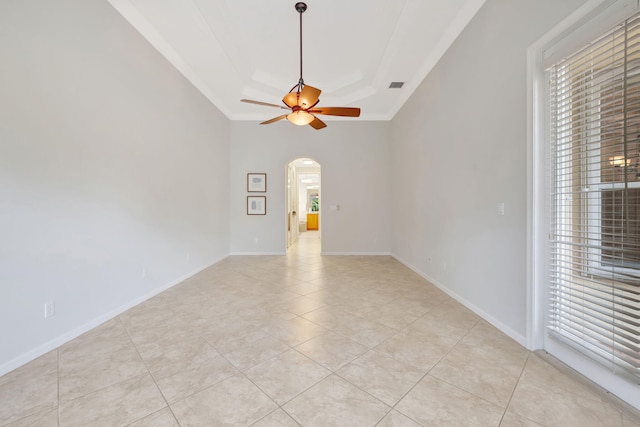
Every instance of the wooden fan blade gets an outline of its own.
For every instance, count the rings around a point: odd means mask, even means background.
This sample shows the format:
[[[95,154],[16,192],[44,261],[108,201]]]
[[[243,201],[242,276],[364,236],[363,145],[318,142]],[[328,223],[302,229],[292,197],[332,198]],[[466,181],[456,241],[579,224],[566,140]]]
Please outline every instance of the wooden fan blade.
[[[321,108],[315,108],[309,111],[310,113],[315,114],[331,115],[336,116],[356,117],[360,117],[360,108],[344,107],[323,107]]]
[[[284,109],[289,109],[285,107],[280,105],[274,104],[258,101],[251,100],[247,99],[241,99],[241,102],[249,103],[259,105],[265,106],[269,106]]]
[[[308,124],[317,130],[321,129],[327,126],[324,122],[316,117],[315,117],[313,121]]]
[[[322,91],[318,89],[307,85],[305,85],[300,93],[299,100],[299,106],[305,109],[310,108],[315,105],[318,101],[321,92]]]
[[[284,115],[279,116],[269,120],[265,121],[259,124],[268,124],[276,122],[282,120],[286,118],[288,114],[284,114]]]

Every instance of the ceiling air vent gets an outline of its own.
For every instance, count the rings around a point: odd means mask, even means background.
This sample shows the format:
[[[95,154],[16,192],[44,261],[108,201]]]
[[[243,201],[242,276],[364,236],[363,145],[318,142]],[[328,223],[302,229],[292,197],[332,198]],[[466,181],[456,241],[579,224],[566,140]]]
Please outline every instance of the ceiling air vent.
[[[404,82],[391,82],[389,88],[402,88]]]

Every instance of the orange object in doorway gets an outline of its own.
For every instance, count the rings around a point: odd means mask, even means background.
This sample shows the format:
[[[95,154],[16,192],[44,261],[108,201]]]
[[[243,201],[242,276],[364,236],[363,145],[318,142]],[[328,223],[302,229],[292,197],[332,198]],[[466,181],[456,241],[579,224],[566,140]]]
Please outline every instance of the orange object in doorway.
[[[307,213],[307,230],[318,230],[319,228],[319,213],[315,212],[311,213]]]

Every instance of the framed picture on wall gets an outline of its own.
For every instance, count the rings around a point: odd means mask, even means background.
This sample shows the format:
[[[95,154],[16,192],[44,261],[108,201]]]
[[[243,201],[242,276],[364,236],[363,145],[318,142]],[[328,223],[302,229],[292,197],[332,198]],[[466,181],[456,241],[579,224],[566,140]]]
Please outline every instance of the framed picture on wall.
[[[247,192],[266,192],[266,173],[247,173]]]
[[[247,215],[266,215],[266,196],[247,196]]]

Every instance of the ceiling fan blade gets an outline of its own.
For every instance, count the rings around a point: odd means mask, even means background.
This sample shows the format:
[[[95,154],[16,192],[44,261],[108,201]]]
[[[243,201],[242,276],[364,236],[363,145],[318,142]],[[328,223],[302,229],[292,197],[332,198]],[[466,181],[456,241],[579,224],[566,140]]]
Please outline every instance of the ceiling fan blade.
[[[314,108],[308,111],[313,114],[320,114],[337,116],[354,117],[360,117],[360,108],[350,107],[324,107],[320,108]]]
[[[241,99],[241,102],[249,103],[259,105],[265,106],[269,106],[284,109],[289,109],[285,107],[280,105],[274,104],[258,101],[251,100],[247,99]]]
[[[287,114],[286,114],[279,116],[263,122],[259,124],[268,124],[272,123],[285,119],[287,116]]]
[[[327,126],[324,122],[316,117],[314,117],[314,120],[308,124],[311,126],[315,129],[318,130],[323,128]]]
[[[318,101],[321,91],[322,90],[306,85],[305,85],[300,93],[299,100],[299,106],[305,109],[310,108],[315,105]]]

